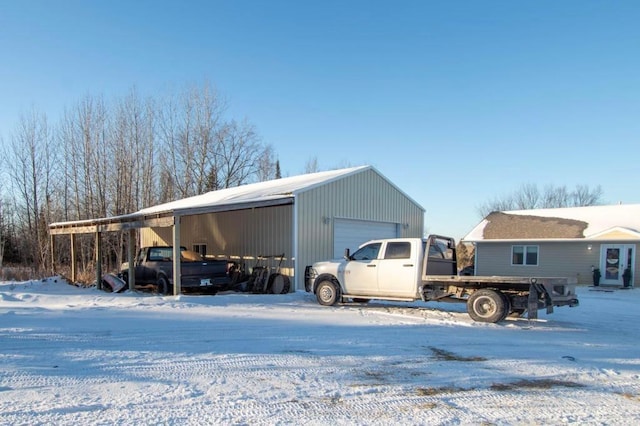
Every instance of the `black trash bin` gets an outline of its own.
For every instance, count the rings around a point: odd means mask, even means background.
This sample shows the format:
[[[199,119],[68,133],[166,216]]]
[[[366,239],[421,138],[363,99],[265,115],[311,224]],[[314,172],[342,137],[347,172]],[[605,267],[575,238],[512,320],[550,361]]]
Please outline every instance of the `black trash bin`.
[[[601,275],[600,269],[596,268],[594,269],[593,270],[593,285],[595,286],[599,286]]]
[[[624,270],[623,275],[623,281],[624,287],[630,287],[631,279],[631,271],[630,267],[628,267]]]

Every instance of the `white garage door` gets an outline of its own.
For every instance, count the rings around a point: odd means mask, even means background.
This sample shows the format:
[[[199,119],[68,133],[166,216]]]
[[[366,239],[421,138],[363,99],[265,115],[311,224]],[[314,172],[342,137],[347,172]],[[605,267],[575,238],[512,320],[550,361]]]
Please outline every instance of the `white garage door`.
[[[364,221],[343,219],[335,219],[334,224],[334,258],[341,258],[344,254],[345,248],[349,248],[352,254],[362,243],[372,239],[389,238],[396,238],[398,235],[397,224],[393,223]]]

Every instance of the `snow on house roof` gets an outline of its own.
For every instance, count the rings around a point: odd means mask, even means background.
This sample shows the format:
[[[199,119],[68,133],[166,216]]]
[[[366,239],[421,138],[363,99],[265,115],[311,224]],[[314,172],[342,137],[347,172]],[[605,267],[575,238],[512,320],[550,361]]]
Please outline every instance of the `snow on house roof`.
[[[561,208],[521,210],[494,212],[485,218],[462,239],[467,241],[532,239],[594,238],[612,230],[621,230],[640,235],[640,204],[630,204],[626,205],[613,205]]]
[[[372,168],[371,166],[361,166],[357,167],[306,174],[267,181],[219,190],[166,203],[139,210],[136,214],[146,215],[165,212],[187,210],[223,205],[227,206],[235,204],[267,204],[273,201],[291,199],[297,194],[340,178]]]

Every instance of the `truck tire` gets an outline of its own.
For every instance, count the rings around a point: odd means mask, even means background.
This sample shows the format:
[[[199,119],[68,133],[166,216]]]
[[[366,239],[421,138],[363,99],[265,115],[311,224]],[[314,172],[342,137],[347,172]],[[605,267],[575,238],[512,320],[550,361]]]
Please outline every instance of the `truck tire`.
[[[173,293],[172,289],[167,278],[163,275],[162,275],[158,277],[157,282],[157,290],[159,294],[165,295],[169,295]]]
[[[335,282],[325,279],[318,284],[316,290],[316,297],[319,304],[326,306],[331,306],[336,304],[340,298],[338,286]]]
[[[498,292],[498,293],[503,299],[505,303],[505,305],[504,316],[497,322],[500,322],[506,319],[511,311],[512,311],[511,306],[512,306],[511,301],[508,295],[502,292]]]
[[[272,294],[285,294],[289,292],[290,288],[290,280],[288,276],[279,273],[275,273],[270,276],[268,280],[267,291]]]
[[[469,316],[474,320],[479,322],[496,323],[503,320],[508,313],[508,307],[504,296],[498,291],[487,289],[480,289],[471,294],[467,301],[467,308]]]

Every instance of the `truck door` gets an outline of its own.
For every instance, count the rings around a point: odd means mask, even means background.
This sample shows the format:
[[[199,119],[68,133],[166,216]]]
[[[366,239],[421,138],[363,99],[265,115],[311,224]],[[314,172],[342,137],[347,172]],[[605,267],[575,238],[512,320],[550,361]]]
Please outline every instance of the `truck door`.
[[[378,266],[378,273],[379,293],[389,296],[396,297],[415,297],[417,293],[419,262],[416,258],[417,254],[412,252],[412,247],[411,242],[407,241],[399,241],[397,242],[387,242],[384,251],[383,259],[380,260]],[[413,251],[418,252],[415,248]]]
[[[137,257],[135,261],[135,277],[136,281],[140,283],[147,283],[149,278],[147,273],[146,262],[147,253],[149,249],[147,248],[142,248],[139,252]]]
[[[378,285],[377,279],[379,262],[378,257],[382,243],[376,242],[362,247],[350,256],[350,261],[346,263],[342,283],[347,294],[362,295],[371,295],[377,293]]]

